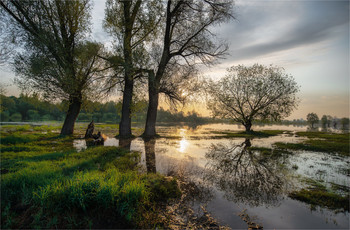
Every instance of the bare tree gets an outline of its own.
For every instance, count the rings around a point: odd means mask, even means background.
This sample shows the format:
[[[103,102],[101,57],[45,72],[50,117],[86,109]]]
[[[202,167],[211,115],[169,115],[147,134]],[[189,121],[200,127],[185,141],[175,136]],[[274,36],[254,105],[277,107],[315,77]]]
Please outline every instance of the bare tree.
[[[90,42],[84,42],[85,36],[89,30],[91,5],[89,0],[79,0],[75,1],[65,0],[50,0],[46,1],[34,0],[0,0],[1,9],[1,13],[6,14],[8,19],[13,26],[12,29],[20,39],[24,49],[23,53],[17,56],[15,63],[16,72],[21,76],[22,80],[19,81],[32,88],[43,92],[47,96],[58,99],[67,99],[69,102],[69,107],[61,132],[62,135],[73,134],[75,121],[79,113],[84,98],[91,89],[95,89],[95,74],[99,72],[100,66],[99,54],[103,46]]]
[[[298,104],[296,94],[299,90],[298,85],[290,75],[284,73],[282,68],[272,66],[268,67],[256,64],[250,67],[246,67],[241,65],[229,68],[226,76],[216,83],[210,82],[208,86],[208,90],[210,97],[207,102],[208,108],[212,113],[214,117],[227,118],[244,125],[247,132],[251,131],[253,121],[257,119],[266,120],[279,120],[289,115]]]
[[[222,43],[220,44],[215,43],[215,36],[210,29],[214,26],[233,18],[231,12],[233,5],[233,0],[193,0],[189,1],[185,0],[168,0],[166,3],[166,13],[162,25],[163,36],[160,39],[160,45],[156,47],[158,55],[153,69],[148,69],[148,87],[149,105],[147,115],[145,130],[143,135],[147,137],[156,135],[155,127],[160,93],[167,93],[174,99],[179,99],[179,93],[174,90],[174,84],[171,84],[172,77],[168,72],[182,66],[195,67],[198,63],[209,65],[222,56],[227,49],[227,45]]]

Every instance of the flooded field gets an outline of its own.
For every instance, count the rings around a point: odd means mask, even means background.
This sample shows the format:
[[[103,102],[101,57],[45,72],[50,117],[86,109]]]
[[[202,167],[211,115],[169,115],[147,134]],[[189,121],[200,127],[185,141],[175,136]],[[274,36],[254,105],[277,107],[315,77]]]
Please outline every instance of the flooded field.
[[[193,127],[185,126],[158,126],[157,130],[160,135],[158,139],[144,140],[139,137],[132,140],[117,140],[111,133],[103,145],[110,146],[122,146],[131,150],[141,152],[140,170],[148,172],[158,172],[165,175],[172,175],[194,183],[198,189],[191,203],[194,212],[199,216],[206,210],[222,224],[232,228],[246,228],[253,225],[257,227],[262,226],[266,229],[323,229],[338,228],[343,229],[349,227],[349,211],[338,208],[332,208],[322,207],[307,200],[297,199],[296,191],[313,191],[315,187],[324,191],[332,190],[336,194],[349,195],[349,179],[350,157],[335,153],[304,150],[281,149],[276,147],[276,143],[286,143],[297,144],[307,140],[306,136],[298,136],[296,132],[307,131],[306,126],[258,126],[253,130],[282,130],[283,132],[266,137],[225,137],[226,132],[242,131],[242,127],[236,125],[218,124],[211,124]],[[86,149],[87,145],[84,139],[76,139],[73,144],[77,150]]]

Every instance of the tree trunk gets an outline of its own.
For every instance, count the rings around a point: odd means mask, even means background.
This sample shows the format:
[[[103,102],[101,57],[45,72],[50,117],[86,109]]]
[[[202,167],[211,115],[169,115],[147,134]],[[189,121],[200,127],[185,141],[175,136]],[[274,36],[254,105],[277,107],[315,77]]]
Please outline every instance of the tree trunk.
[[[159,93],[157,89],[151,89],[153,90],[149,90],[149,104],[147,114],[145,129],[143,136],[146,137],[153,137],[156,135],[156,131],[155,127],[156,125],[157,113],[159,97]]]
[[[81,108],[82,102],[81,98],[75,97],[73,97],[70,101],[70,102],[67,114],[63,125],[61,131],[60,135],[69,135],[73,134],[75,122],[79,114]]]
[[[124,66],[124,78],[125,82],[123,96],[122,112],[121,116],[121,120],[119,124],[119,138],[129,138],[132,136],[131,127],[131,107],[133,90],[133,86],[134,82],[132,74],[133,70],[132,54],[131,42],[132,36],[133,22],[131,18],[130,12],[131,6],[131,1],[123,1],[123,10],[124,24],[125,22],[124,28],[125,32],[123,40],[123,44]]]
[[[167,65],[171,57],[170,55],[171,33],[171,1],[168,1],[167,6],[166,26],[165,30],[164,41],[164,45],[160,62],[158,65],[158,69],[155,75],[153,71],[148,72],[149,96],[149,104],[147,114],[145,129],[143,136],[147,138],[156,136],[156,128],[155,130],[157,115],[157,111],[158,107],[160,82],[164,74]]]
[[[131,150],[131,143],[132,139],[130,138],[120,138],[119,141],[119,146],[129,151]]]
[[[244,144],[244,148],[251,147],[251,143],[250,139],[246,138]]]
[[[133,89],[133,79],[131,78],[126,78],[124,90],[123,95],[123,100],[122,109],[121,120],[119,124],[119,137],[124,138],[128,138],[132,136],[131,127],[131,108]]]
[[[251,132],[251,129],[252,125],[251,121],[248,121],[243,124],[245,126],[246,132]]]

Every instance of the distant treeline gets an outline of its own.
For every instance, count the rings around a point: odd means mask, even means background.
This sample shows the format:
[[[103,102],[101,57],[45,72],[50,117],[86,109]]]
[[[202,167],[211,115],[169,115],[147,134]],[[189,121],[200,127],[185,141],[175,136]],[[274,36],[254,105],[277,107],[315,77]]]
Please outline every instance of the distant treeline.
[[[52,121],[63,121],[65,117],[68,106],[68,102],[64,101],[57,103],[46,101],[42,99],[36,94],[30,95],[22,94],[18,97],[12,96],[8,97],[0,94],[0,121],[3,122]],[[122,102],[109,101],[104,103],[89,101],[85,101],[77,120],[81,122],[89,122],[92,120],[99,123],[119,123],[121,118]],[[161,107],[158,109],[157,122],[180,122],[203,123],[220,122],[227,123],[231,122],[229,120],[219,119],[215,119],[207,117],[203,117],[194,111],[185,113],[181,111],[179,112],[172,112]],[[139,100],[132,104],[132,122],[145,122],[147,114],[147,108],[148,104],[146,100]],[[287,125],[307,125],[309,121],[302,119],[293,119],[295,120],[271,121],[254,121],[256,125],[276,124]],[[332,127],[336,127],[337,123],[342,126],[346,118],[340,119],[334,117],[332,120]],[[315,122],[324,124],[324,119],[318,120]]]
[[[59,103],[54,103],[43,100],[36,94],[30,95],[21,94],[20,97],[0,95],[0,121],[5,122],[12,121],[12,122],[35,121],[63,121],[65,117],[65,112],[68,106],[68,101],[63,101]],[[78,117],[78,121],[89,122],[92,120],[103,123],[120,123],[122,104],[121,102],[110,101],[103,103],[98,102],[86,101],[83,106],[81,111]],[[209,118],[199,116],[196,112],[192,111],[185,114],[182,112],[171,112],[162,108],[158,110],[157,122],[193,122],[198,123],[209,122],[213,120]],[[146,100],[140,100],[132,105],[132,120],[136,122],[144,122],[146,118],[148,104]]]
[[[8,97],[0,94],[0,106],[1,121],[5,122],[6,121],[20,122],[21,121],[42,121],[55,120],[59,121],[63,120],[65,114],[62,109],[63,109],[63,103],[59,103],[55,104],[39,99],[38,95],[35,94],[30,96],[22,94],[18,97],[10,96]]]

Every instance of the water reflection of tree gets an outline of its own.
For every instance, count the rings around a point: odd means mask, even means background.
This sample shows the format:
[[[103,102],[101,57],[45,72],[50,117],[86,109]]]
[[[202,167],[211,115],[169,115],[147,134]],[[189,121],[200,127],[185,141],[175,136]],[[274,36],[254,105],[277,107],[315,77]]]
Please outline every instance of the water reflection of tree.
[[[184,193],[181,199],[184,205],[189,207],[186,208],[193,207],[196,202],[202,204],[206,203],[213,198],[212,190],[204,183],[199,180],[199,175],[203,175],[203,168],[198,167],[195,163],[185,160],[180,160],[168,158],[168,163],[166,172],[163,173],[168,176],[172,176],[178,178],[181,189]],[[156,173],[156,150],[158,154],[165,150],[163,149],[155,148],[156,143],[156,139],[144,139],[145,153],[146,165],[147,173]],[[159,170],[162,171],[162,169]]]
[[[281,164],[281,157],[273,157],[274,155],[266,151],[262,151],[257,148],[251,148],[251,143],[249,139],[246,139],[243,143],[229,147],[223,144],[212,145],[206,155],[208,161],[207,166],[207,173],[205,173],[204,180],[216,186],[224,192],[227,199],[236,202],[242,202],[253,206],[276,204],[279,196],[282,192],[284,183],[283,170],[283,164]]]
[[[131,147],[131,145],[132,139],[130,138],[120,138],[119,141],[119,146],[129,151],[130,151]]]
[[[146,163],[147,173],[156,173],[156,164],[155,149],[156,139],[154,138],[152,139],[144,140],[145,149],[145,153]]]

